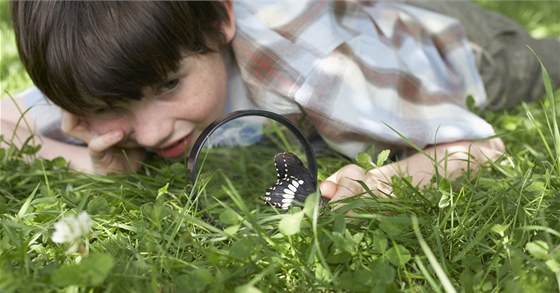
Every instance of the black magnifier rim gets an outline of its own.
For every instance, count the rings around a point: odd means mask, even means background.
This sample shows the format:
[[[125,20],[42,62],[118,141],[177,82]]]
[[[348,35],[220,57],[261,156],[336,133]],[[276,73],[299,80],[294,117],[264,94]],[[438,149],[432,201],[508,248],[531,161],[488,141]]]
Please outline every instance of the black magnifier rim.
[[[204,129],[195,142],[189,154],[187,167],[191,172],[191,176],[192,184],[195,184],[198,176],[198,173],[196,169],[197,162],[202,149],[205,144],[214,131],[224,124],[241,117],[248,116],[259,116],[273,119],[289,129],[296,137],[303,147],[307,161],[307,166],[313,177],[313,186],[317,188],[317,165],[314,152],[309,142],[303,134],[295,124],[285,117],[279,114],[264,110],[241,110],[230,113],[222,119],[214,122]]]

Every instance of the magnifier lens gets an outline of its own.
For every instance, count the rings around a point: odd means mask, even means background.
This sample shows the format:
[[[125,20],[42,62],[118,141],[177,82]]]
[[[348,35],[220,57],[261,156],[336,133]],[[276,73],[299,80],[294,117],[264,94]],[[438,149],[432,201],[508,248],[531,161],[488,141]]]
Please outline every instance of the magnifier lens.
[[[279,212],[265,202],[266,193],[277,181],[277,172],[274,159],[277,154],[288,152],[294,154],[302,163],[304,167],[309,168],[308,157],[310,150],[293,131],[283,124],[273,119],[261,116],[242,116],[225,122],[212,130],[198,149],[198,153],[193,168],[197,200],[204,213],[220,225],[225,226],[233,223],[232,211],[239,214],[247,213],[263,215]],[[313,182],[313,189],[317,185]]]

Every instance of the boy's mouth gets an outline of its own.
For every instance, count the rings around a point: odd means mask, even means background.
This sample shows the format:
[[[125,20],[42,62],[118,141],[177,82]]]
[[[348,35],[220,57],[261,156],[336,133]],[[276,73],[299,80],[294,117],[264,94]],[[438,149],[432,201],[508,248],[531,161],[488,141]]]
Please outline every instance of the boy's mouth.
[[[162,157],[170,159],[173,158],[181,157],[185,152],[188,146],[192,136],[192,133],[191,133],[180,139],[171,145],[167,147],[159,149],[154,150],[156,154]]]

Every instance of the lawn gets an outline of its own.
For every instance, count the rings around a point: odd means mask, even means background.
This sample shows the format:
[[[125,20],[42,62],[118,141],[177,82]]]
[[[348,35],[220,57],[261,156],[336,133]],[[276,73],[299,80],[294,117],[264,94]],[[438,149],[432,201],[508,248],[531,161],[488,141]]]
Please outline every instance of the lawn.
[[[301,292],[400,292],[558,292],[560,288],[560,137],[558,124],[560,104],[559,91],[548,95],[538,102],[507,111],[487,112],[481,114],[492,124],[507,146],[507,154],[497,162],[489,164],[476,175],[468,174],[452,182],[438,176],[434,176],[432,186],[422,189],[412,186],[407,178],[393,178],[393,185],[398,197],[393,199],[357,197],[347,200],[341,208],[317,208],[317,196],[312,196],[303,207],[292,208],[288,213],[252,212],[239,199],[244,192],[230,187],[228,194],[237,201],[217,215],[223,226],[212,226],[198,211],[190,176],[185,164],[151,159],[140,173],[118,176],[96,176],[70,171],[63,159],[41,160],[33,156],[39,146],[30,144],[18,149],[11,145],[8,136],[0,139],[0,292],[7,292]],[[511,16],[527,27],[536,36],[560,36],[560,2],[530,1],[505,2],[477,1],[486,6]],[[30,83],[18,61],[9,24],[6,1],[0,1],[0,77],[2,96],[25,89]],[[348,161],[329,154],[319,154],[319,179],[326,176]],[[64,243],[61,219],[81,223],[73,229],[85,231],[72,243]]]

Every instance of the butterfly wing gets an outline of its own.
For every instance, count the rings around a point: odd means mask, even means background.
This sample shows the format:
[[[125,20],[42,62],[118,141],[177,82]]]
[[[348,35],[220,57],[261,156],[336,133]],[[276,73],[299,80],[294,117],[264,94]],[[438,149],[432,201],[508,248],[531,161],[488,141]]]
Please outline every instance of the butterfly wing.
[[[277,182],[265,192],[265,202],[273,206],[284,209],[288,209],[292,205],[294,201],[299,202],[304,202],[306,197],[315,191],[315,182],[311,173],[305,166],[301,160],[293,153],[286,152],[277,154],[274,158],[277,175]]]

